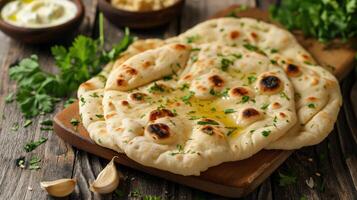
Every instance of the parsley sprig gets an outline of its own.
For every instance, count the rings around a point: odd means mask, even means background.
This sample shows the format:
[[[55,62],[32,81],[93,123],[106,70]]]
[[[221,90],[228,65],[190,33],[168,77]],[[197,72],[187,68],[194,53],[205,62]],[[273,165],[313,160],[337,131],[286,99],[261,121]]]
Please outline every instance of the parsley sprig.
[[[122,40],[109,51],[104,49],[103,18],[101,13],[99,22],[100,24],[100,35],[98,39],[93,39],[89,37],[82,35],[77,36],[72,44],[69,48],[62,46],[55,46],[50,48],[59,72],[58,74],[51,74],[41,69],[38,57],[34,55],[24,59],[12,66],[9,71],[10,79],[17,82],[16,100],[19,105],[22,112],[27,119],[45,113],[49,113],[54,110],[56,102],[58,102],[60,97],[68,96],[77,89],[80,84],[101,71],[102,65],[117,58],[120,53],[127,49],[134,39],[130,34],[128,29],[125,30],[125,34]],[[12,100],[8,98],[9,103]]]

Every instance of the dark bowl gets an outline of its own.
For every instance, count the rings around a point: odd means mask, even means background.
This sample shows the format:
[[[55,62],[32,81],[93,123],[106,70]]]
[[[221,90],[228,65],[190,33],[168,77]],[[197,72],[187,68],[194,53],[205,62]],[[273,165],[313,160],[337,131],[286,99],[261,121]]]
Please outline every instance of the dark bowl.
[[[1,17],[0,20],[0,30],[15,40],[20,41],[25,43],[34,44],[52,42],[59,39],[66,37],[74,32],[78,28],[82,21],[84,17],[85,10],[83,4],[81,0],[72,0],[75,4],[78,10],[78,11],[74,18],[70,20],[65,23],[55,26],[43,28],[28,28],[16,26],[10,24],[5,22]],[[0,11],[5,4],[12,0],[4,0],[0,2]]]
[[[143,29],[156,27],[167,23],[181,13],[181,11],[185,3],[185,0],[179,0],[171,6],[159,10],[151,11],[129,11],[121,9],[115,7],[110,4],[109,0],[99,0],[98,3],[99,9],[105,16],[110,22],[117,26],[122,27],[126,26],[127,27],[137,29]]]

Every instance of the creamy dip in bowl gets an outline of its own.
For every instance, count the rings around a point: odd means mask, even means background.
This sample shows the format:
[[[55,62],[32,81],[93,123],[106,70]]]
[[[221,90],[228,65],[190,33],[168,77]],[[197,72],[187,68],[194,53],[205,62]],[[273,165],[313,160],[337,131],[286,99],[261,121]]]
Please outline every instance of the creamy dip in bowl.
[[[1,10],[1,17],[5,22],[15,26],[29,28],[42,28],[56,26],[67,22],[75,17],[78,11],[77,7],[72,1],[66,0],[15,0],[7,3]]]

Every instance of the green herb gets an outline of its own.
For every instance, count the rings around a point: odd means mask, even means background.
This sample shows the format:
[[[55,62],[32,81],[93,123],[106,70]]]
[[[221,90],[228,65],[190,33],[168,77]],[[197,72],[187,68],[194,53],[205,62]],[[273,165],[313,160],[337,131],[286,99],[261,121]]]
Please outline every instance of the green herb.
[[[250,75],[252,76],[248,76],[248,83],[251,84],[255,82],[257,78],[256,76]]]
[[[11,128],[12,131],[17,131],[19,128],[19,124],[20,123],[17,122],[13,123],[13,124]]]
[[[197,51],[200,51],[202,49],[198,48],[193,48],[192,47],[191,52]]]
[[[75,98],[71,98],[67,99],[64,103],[64,108],[66,108],[70,105],[74,103],[76,100]]]
[[[222,58],[221,61],[221,70],[223,71],[227,71],[229,67],[229,66],[234,64],[234,61],[231,60],[226,58]]]
[[[75,127],[79,125],[80,121],[78,119],[72,118],[70,121],[70,123],[73,124],[71,125]]]
[[[86,102],[86,99],[85,101],[84,97],[81,96],[80,98],[81,106],[84,106]]]
[[[186,83],[182,85],[179,89],[182,91],[183,91],[189,88],[189,85]]]
[[[14,93],[9,93],[5,98],[5,103],[9,103],[13,102],[15,97]]]
[[[95,116],[100,119],[103,119],[104,117],[104,115],[100,114],[96,114]]]
[[[186,40],[187,43],[191,43],[195,42],[200,39],[200,36],[199,35],[195,35],[193,36],[187,37]]]
[[[200,125],[219,125],[219,123],[215,121],[211,120],[208,120],[204,121],[198,121],[197,124]]]
[[[16,162],[16,166],[21,168],[24,169],[26,167],[25,162],[25,158],[26,157],[22,156],[18,158],[17,157],[15,164]]]
[[[248,7],[245,5],[240,5],[240,6],[232,11],[225,16],[228,17],[237,17],[237,15],[236,14],[247,9]]]
[[[269,104],[267,103],[266,103],[262,105],[261,108],[262,110],[266,110],[268,108]]]
[[[273,54],[274,53],[278,53],[278,50],[273,48],[272,50],[271,48],[270,52]]]
[[[143,197],[143,200],[159,200],[163,199],[159,196],[157,196],[147,195]]]
[[[285,186],[290,185],[296,183],[296,178],[297,180],[296,176],[295,176],[291,174],[287,174],[287,175],[280,173],[279,174],[279,186]]]
[[[23,127],[25,127],[25,128],[32,124],[32,120],[27,119],[24,124]]]
[[[242,46],[248,50],[253,51],[257,53],[259,53],[265,55],[267,55],[263,52],[265,51],[263,51],[258,47],[254,45],[248,43],[246,44],[245,44]]]
[[[170,155],[173,156],[179,154],[184,154],[185,153],[184,150],[183,146],[179,144],[176,145],[177,151],[171,153]]]
[[[210,109],[212,112],[216,112],[216,109],[217,108],[213,107]]]
[[[100,96],[95,92],[89,95],[89,96],[94,98],[98,98]]]
[[[234,113],[237,112],[233,109],[225,109],[224,112],[226,114]]]
[[[356,0],[346,0],[342,1],[332,0],[298,0],[300,1],[292,0],[285,0],[281,2],[280,6],[272,6],[270,9],[270,13],[273,19],[277,20],[286,27],[291,30],[296,29],[302,30],[306,36],[312,36],[321,41],[328,41],[337,38],[344,40],[357,36],[357,4]]]
[[[147,90],[151,93],[160,92],[165,92],[164,86],[163,88],[161,85],[159,85],[155,82],[153,86],[152,86]]]
[[[39,146],[47,141],[47,138],[41,137],[40,140],[36,141],[32,141],[28,143],[24,146],[24,148],[26,152],[30,152],[37,148]]]
[[[250,97],[248,96],[242,96],[242,98],[241,103],[245,103],[249,101],[250,99]]]
[[[37,157],[32,157],[29,162],[29,169],[32,170],[36,170],[40,169],[40,166],[39,166],[41,159]]]
[[[271,131],[269,130],[264,130],[263,132],[262,130],[262,134],[264,137],[268,137],[270,135]]]
[[[313,103],[309,103],[307,106],[310,108],[314,109],[315,107],[316,109],[316,105]]]
[[[164,81],[168,81],[173,79],[174,78],[170,75],[166,76],[164,76],[163,79]]]
[[[190,91],[188,95],[184,96],[181,98],[183,102],[187,105],[191,105],[191,104],[189,100],[193,97],[195,93],[192,91]]]
[[[290,101],[290,99],[285,92],[280,92],[280,97],[283,98],[288,99],[286,100]]]
[[[228,130],[229,131],[225,134],[228,136],[229,136],[235,132],[238,128],[236,127],[226,127]]]
[[[130,192],[129,196],[132,197],[141,197],[141,193],[138,189],[134,189],[134,190]]]
[[[53,125],[53,121],[51,120],[45,120],[41,122],[40,125],[45,126],[52,126]]]
[[[108,52],[104,48],[103,26],[100,24],[100,38],[95,40],[89,37],[81,35],[75,38],[71,46],[67,49],[63,46],[55,46],[50,49],[54,58],[60,73],[56,75],[45,72],[41,69],[36,54],[24,59],[10,68],[9,73],[10,79],[17,82],[16,100],[18,103],[22,112],[26,118],[33,117],[43,113],[49,113],[53,111],[55,107],[55,103],[59,101],[58,97],[62,97],[67,96],[77,89],[80,84],[99,72],[102,68],[102,65],[114,59],[130,45],[134,38],[129,35],[128,29],[126,29],[124,37],[121,41]],[[103,23],[103,17],[100,17],[100,23]]]

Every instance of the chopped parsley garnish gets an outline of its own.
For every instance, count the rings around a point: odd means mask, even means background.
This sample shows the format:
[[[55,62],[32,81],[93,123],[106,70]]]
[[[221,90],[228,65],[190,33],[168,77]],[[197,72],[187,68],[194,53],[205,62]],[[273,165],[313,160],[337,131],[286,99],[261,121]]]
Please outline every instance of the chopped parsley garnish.
[[[227,97],[228,95],[228,93],[230,89],[228,88],[226,88],[223,92],[217,91],[215,91],[212,87],[209,92],[212,96],[223,97]]]
[[[200,36],[198,35],[193,35],[195,36],[191,36],[186,38],[186,42],[190,44],[191,43],[195,42],[200,39]]]
[[[37,141],[32,141],[28,143],[24,146],[24,148],[26,152],[30,152],[37,148],[39,146],[44,143],[49,139],[42,137]]]
[[[192,91],[190,91],[188,95],[184,96],[181,98],[183,102],[187,105],[191,105],[191,104],[189,100],[193,97],[195,93]]]
[[[225,134],[228,136],[229,136],[235,132],[238,128],[236,127],[226,127],[228,130],[229,131]]]
[[[168,81],[173,79],[173,76],[171,75],[167,75],[169,76],[164,76],[163,79],[164,81]]]
[[[9,93],[5,98],[5,103],[10,103],[14,101],[15,97],[14,93]]]
[[[316,109],[316,105],[313,103],[309,103],[307,106],[310,108],[314,109],[315,107]]]
[[[70,121],[70,124],[71,122],[72,126],[76,126],[75,127],[79,125],[80,121],[78,119],[72,118]]]
[[[40,125],[45,126],[52,126],[53,125],[53,121],[51,120],[45,120],[41,122]]]
[[[242,98],[241,103],[245,103],[249,101],[250,99],[250,97],[248,96],[242,96]]]
[[[225,114],[229,114],[237,112],[233,109],[225,109],[224,112]]]
[[[226,58],[222,58],[221,61],[221,70],[223,71],[227,71],[229,67],[229,66],[234,64],[234,61],[231,60]]]
[[[26,167],[25,162],[25,158],[26,157],[22,156],[18,158],[17,158],[15,162],[17,167],[19,167],[23,169]]]
[[[270,50],[271,53],[274,54],[272,53],[277,53],[278,51],[278,50],[274,48]]]
[[[86,102],[86,99],[85,101],[84,97],[81,96],[80,98],[81,106],[84,106]]]
[[[200,51],[202,49],[198,48],[192,48],[191,50],[192,52],[196,51]]]
[[[262,105],[261,108],[262,110],[266,110],[269,106],[271,104],[266,103]]]
[[[207,120],[203,121],[198,121],[197,124],[200,125],[219,125],[219,123],[215,121],[211,120]]]
[[[183,91],[189,88],[189,85],[186,83],[185,83],[179,88],[182,92]]]
[[[257,78],[256,76],[252,75],[250,76],[248,76],[248,83],[251,84],[255,82]]]
[[[280,92],[280,97],[283,98],[288,99],[286,100],[290,101],[290,99],[286,94],[285,92]]]
[[[217,108],[213,107],[210,109],[212,112],[216,112],[216,109]]]
[[[39,165],[41,161],[41,159],[37,157],[32,157],[29,162],[29,169],[32,170],[36,170],[40,169],[40,165]]]
[[[96,114],[95,116],[100,119],[103,119],[104,117],[104,115],[100,114]]]
[[[169,154],[173,156],[179,154],[184,154],[185,153],[184,150],[183,146],[179,144],[176,145],[177,151],[175,152],[171,152],[173,153]]]
[[[23,127],[25,127],[25,128],[31,125],[32,124],[32,120],[27,119],[24,124]]]
[[[75,98],[70,98],[66,100],[64,104],[64,108],[66,108],[70,105],[74,103],[76,100]]]
[[[155,82],[153,86],[152,86],[147,90],[151,93],[160,92],[165,92],[165,88],[160,85],[159,85]]]
[[[190,58],[193,63],[195,63],[198,59],[198,57],[197,56],[193,56]]]
[[[269,130],[264,130],[263,132],[262,130],[262,134],[264,137],[268,137],[270,135],[271,131]]]
[[[249,44],[244,44],[243,46],[248,50],[253,51],[257,51],[260,49],[258,47],[248,43]]]
[[[98,98],[99,96],[95,91],[94,93],[89,95],[89,96],[94,98]]]
[[[13,124],[11,128],[12,131],[17,131],[19,128],[19,124],[20,123],[17,122],[13,123]]]
[[[290,185],[296,183],[297,177],[291,174],[290,175],[286,175],[281,173],[279,173],[279,186],[285,186]]]

